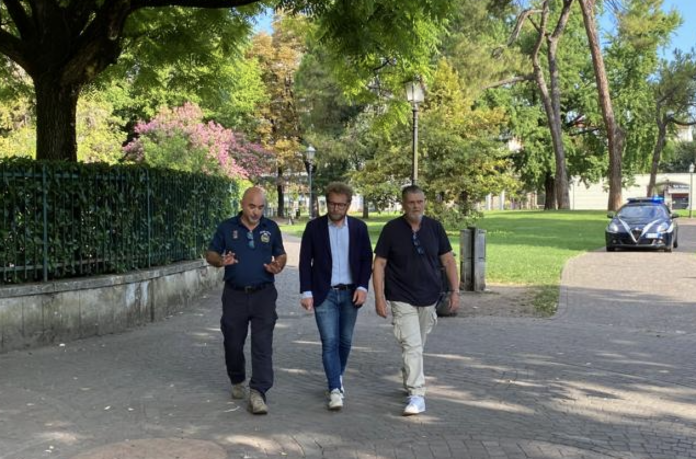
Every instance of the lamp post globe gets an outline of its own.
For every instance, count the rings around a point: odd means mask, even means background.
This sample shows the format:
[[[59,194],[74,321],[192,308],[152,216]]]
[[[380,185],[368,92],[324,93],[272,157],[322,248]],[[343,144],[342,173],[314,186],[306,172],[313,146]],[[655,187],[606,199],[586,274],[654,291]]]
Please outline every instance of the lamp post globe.
[[[422,83],[419,79],[415,79],[405,84],[407,101],[412,104],[413,118],[412,143],[412,163],[411,184],[416,185],[418,178],[418,157],[417,153],[418,139],[418,105],[424,101],[424,91]]]

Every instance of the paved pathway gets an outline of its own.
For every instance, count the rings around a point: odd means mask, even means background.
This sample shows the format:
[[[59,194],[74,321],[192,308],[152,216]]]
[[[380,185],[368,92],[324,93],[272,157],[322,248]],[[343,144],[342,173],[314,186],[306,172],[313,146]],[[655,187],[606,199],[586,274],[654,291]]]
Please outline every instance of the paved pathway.
[[[398,381],[399,353],[388,322],[375,316],[371,302],[360,314],[346,385],[346,407],[338,414],[326,411],[318,336],[313,318],[299,308],[296,266],[290,265],[278,279],[281,295],[276,340],[276,387],[269,393],[270,415],[256,418],[229,397],[219,330],[219,290],[207,292],[189,312],[124,334],[94,338],[50,348],[0,355],[0,459],[75,459],[358,458],[591,459],[696,458],[696,222],[681,222],[681,248],[675,253],[593,252],[571,260],[565,268],[559,313],[553,319],[443,318],[428,343],[426,362],[429,388],[426,414],[405,418],[400,416],[403,398]],[[297,243],[288,241],[288,249],[296,255]]]

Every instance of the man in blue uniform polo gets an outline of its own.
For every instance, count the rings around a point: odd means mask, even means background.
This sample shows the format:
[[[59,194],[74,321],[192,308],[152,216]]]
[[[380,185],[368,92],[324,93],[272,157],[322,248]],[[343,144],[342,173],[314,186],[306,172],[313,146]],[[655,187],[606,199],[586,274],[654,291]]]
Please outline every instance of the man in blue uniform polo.
[[[252,370],[249,385],[249,411],[255,414],[266,414],[268,410],[266,403],[266,393],[273,385],[272,351],[274,326],[277,319],[276,302],[278,294],[274,284],[274,276],[282,271],[287,259],[280,231],[276,223],[264,217],[265,193],[258,187],[246,189],[241,202],[242,211],[236,216],[224,221],[219,225],[206,254],[206,259],[212,266],[225,268],[224,278],[225,282],[222,298],[223,309],[221,327],[224,338],[225,357],[227,372],[232,384],[232,398],[243,399],[246,395],[245,385],[246,373],[244,347],[250,323],[251,327],[251,350]]]

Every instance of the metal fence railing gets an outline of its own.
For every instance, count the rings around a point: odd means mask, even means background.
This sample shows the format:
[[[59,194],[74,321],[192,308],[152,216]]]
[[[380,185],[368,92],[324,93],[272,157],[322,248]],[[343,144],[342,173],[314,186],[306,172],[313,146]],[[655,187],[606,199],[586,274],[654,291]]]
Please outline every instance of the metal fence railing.
[[[0,284],[12,284],[122,272],[198,258],[204,250],[218,223],[232,214],[237,193],[236,183],[225,178],[135,166],[114,166],[83,164],[49,163],[22,160],[18,161],[0,161]]]

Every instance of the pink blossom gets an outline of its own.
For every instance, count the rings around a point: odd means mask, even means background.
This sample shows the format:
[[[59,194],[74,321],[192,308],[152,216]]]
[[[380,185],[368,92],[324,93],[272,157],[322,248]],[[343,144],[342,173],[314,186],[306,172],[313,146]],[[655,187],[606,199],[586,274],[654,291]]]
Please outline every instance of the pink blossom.
[[[272,155],[259,144],[248,141],[243,134],[224,127],[213,121],[203,122],[204,115],[199,106],[193,103],[188,103],[173,109],[163,108],[150,122],[139,122],[134,130],[138,138],[128,143],[124,148],[125,155],[136,160],[147,160],[147,155],[141,138],[147,138],[157,144],[164,144],[167,140],[181,135],[189,145],[186,151],[181,152],[182,156],[197,151],[204,151],[211,168],[203,165],[201,172],[210,173],[218,172],[233,178],[248,178],[267,173],[272,163]]]

